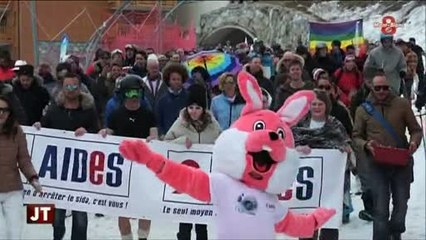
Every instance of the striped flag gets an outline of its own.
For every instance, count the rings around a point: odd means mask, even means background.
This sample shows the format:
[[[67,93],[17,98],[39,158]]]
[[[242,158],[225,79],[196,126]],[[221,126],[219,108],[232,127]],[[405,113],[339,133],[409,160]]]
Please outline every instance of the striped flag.
[[[328,49],[331,49],[331,42],[334,40],[340,40],[342,49],[345,49],[345,47],[352,44],[357,48],[361,46],[364,42],[363,33],[363,19],[358,20],[345,22],[334,23],[326,22],[318,23],[320,22],[310,22],[309,25],[310,29],[309,36],[309,47],[311,52],[315,52],[316,45],[319,43],[323,43],[327,44]]]

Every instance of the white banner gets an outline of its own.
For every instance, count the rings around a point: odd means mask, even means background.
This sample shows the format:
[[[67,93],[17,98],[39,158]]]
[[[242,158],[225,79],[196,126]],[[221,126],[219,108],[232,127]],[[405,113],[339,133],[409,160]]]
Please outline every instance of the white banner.
[[[142,165],[136,164],[122,158],[118,150],[118,145],[125,138],[109,136],[105,139],[98,135],[90,134],[78,138],[71,132],[49,129],[43,129],[39,131],[29,127],[23,128],[27,135],[28,148],[31,155],[33,164],[40,176],[40,181],[43,186],[43,193],[37,195],[28,183],[24,183],[25,203],[50,203],[55,204],[57,208],[70,209],[110,215],[187,222],[210,223],[215,215],[214,206],[193,199],[187,195],[179,193],[169,186],[158,180],[152,172]],[[302,157],[299,172],[292,188],[280,196],[281,202],[295,211],[308,212],[319,207],[333,208],[337,210],[336,216],[327,223],[327,227],[336,228],[340,227],[342,212],[344,172],[346,163],[346,155],[336,150],[320,150],[314,149],[310,155]],[[152,149],[172,160],[202,169],[207,172],[212,172],[214,166],[212,158],[212,145],[194,145],[189,151],[185,146],[155,141],[148,144]]]

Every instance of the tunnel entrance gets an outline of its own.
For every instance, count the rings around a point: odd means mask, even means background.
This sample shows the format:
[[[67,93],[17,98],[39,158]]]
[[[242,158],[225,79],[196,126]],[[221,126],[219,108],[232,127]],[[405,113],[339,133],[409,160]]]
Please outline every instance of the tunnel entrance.
[[[250,44],[252,44],[255,37],[255,36],[242,28],[238,27],[230,26],[226,26],[228,27],[222,27],[214,31],[202,40],[201,39],[200,44],[201,46],[210,47],[215,47],[220,43],[223,45],[225,45],[227,41],[230,41],[231,46],[234,46],[239,43],[244,42],[246,38],[248,42]]]

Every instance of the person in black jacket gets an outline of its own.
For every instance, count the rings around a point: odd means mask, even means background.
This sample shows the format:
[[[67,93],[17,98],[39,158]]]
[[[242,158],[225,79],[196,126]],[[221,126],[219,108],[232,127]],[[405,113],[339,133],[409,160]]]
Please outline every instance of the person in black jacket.
[[[43,110],[48,104],[50,100],[49,94],[45,88],[40,85],[39,80],[35,79],[34,72],[34,67],[31,65],[23,65],[25,66],[20,66],[17,72],[17,79],[13,80],[14,92],[19,99],[23,107],[28,118],[28,124],[31,125],[40,120],[42,116]]]
[[[81,136],[87,133],[97,133],[99,130],[98,117],[96,111],[93,97],[86,93],[81,92],[81,83],[78,75],[71,73],[67,73],[64,77],[62,90],[59,92],[54,104],[50,105],[46,113],[42,118],[40,122],[35,123],[34,126],[38,129],[42,127],[64,130],[74,132],[76,136]],[[87,240],[87,212],[74,211],[72,212],[73,219],[73,223],[71,239]],[[65,223],[65,219],[66,209],[55,209],[55,214],[53,226],[53,239],[58,240],[63,238],[66,230]]]
[[[417,62],[417,66],[416,70],[421,84],[424,85],[425,69],[423,61],[423,56],[425,56],[426,58],[426,54],[425,52],[420,46],[416,44],[416,42],[415,38],[411,37],[410,39],[409,37],[409,46],[413,52],[414,51],[416,53],[418,61]]]
[[[325,43],[318,43],[316,47],[316,51],[314,55],[314,60],[316,64],[316,68],[321,68],[325,70],[329,73],[330,76],[334,75],[333,74],[339,67],[331,56],[328,52],[327,47]]]
[[[345,53],[341,47],[341,42],[338,40],[333,40],[331,45],[332,47],[330,54],[332,58],[336,64],[336,65],[340,67],[343,65],[345,57]]]
[[[197,84],[204,87],[205,91],[205,95],[207,100],[207,106],[209,109],[211,105],[212,95],[211,97],[212,90],[211,77],[207,70],[204,67],[198,66],[191,70],[191,79],[189,79],[189,85]]]
[[[130,44],[126,44],[125,47],[125,55],[124,66],[130,66],[130,67],[134,65],[135,63],[135,57],[136,49],[134,45]],[[149,55],[148,52],[147,55]]]
[[[134,64],[128,73],[130,74],[134,74],[139,76],[142,78],[144,78],[147,74],[147,56],[145,52],[143,51],[137,51],[135,55],[135,60]]]
[[[245,69],[248,72],[255,77],[260,87],[264,89],[270,93],[274,92],[273,89],[273,84],[271,80],[265,77],[262,66],[261,59],[259,55],[254,55],[256,56],[253,56],[249,64]]]
[[[299,45],[296,50],[296,54],[297,54],[303,57],[305,62],[304,66],[304,70],[306,70],[309,74],[312,79],[313,75],[313,70],[316,68],[317,64],[310,54],[308,49],[306,46],[300,45]]]
[[[120,87],[117,93],[122,101],[119,107],[112,112],[107,124],[107,127],[98,132],[104,137],[108,135],[115,135],[117,136],[152,139],[158,137],[158,130],[156,127],[156,122],[154,113],[140,104],[143,97],[142,79],[134,75],[128,75],[120,81]],[[132,239],[132,231],[130,219],[126,217],[118,217],[118,223],[119,229],[122,239]],[[138,219],[138,235],[140,240],[147,240],[150,231],[151,221],[147,219]],[[154,131],[157,136],[151,135]]]
[[[19,100],[13,91],[13,86],[10,84],[3,82],[0,81],[0,95],[2,95],[8,97],[12,103],[12,107],[14,108],[14,112],[17,120],[20,125],[28,125],[28,120],[25,112]]]

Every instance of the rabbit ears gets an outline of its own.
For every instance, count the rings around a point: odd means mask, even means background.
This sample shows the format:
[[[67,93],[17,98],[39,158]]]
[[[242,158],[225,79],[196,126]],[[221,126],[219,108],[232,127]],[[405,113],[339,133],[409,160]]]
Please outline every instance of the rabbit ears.
[[[282,120],[290,126],[294,125],[307,114],[310,108],[311,103],[315,97],[315,93],[312,91],[298,91],[287,99],[281,108],[276,112]],[[263,105],[262,98],[263,100],[261,89],[258,84],[256,79],[251,75],[248,72],[242,71],[238,74],[238,83],[241,95],[246,100],[246,104],[242,111],[241,115],[243,116],[253,112],[262,110]]]

